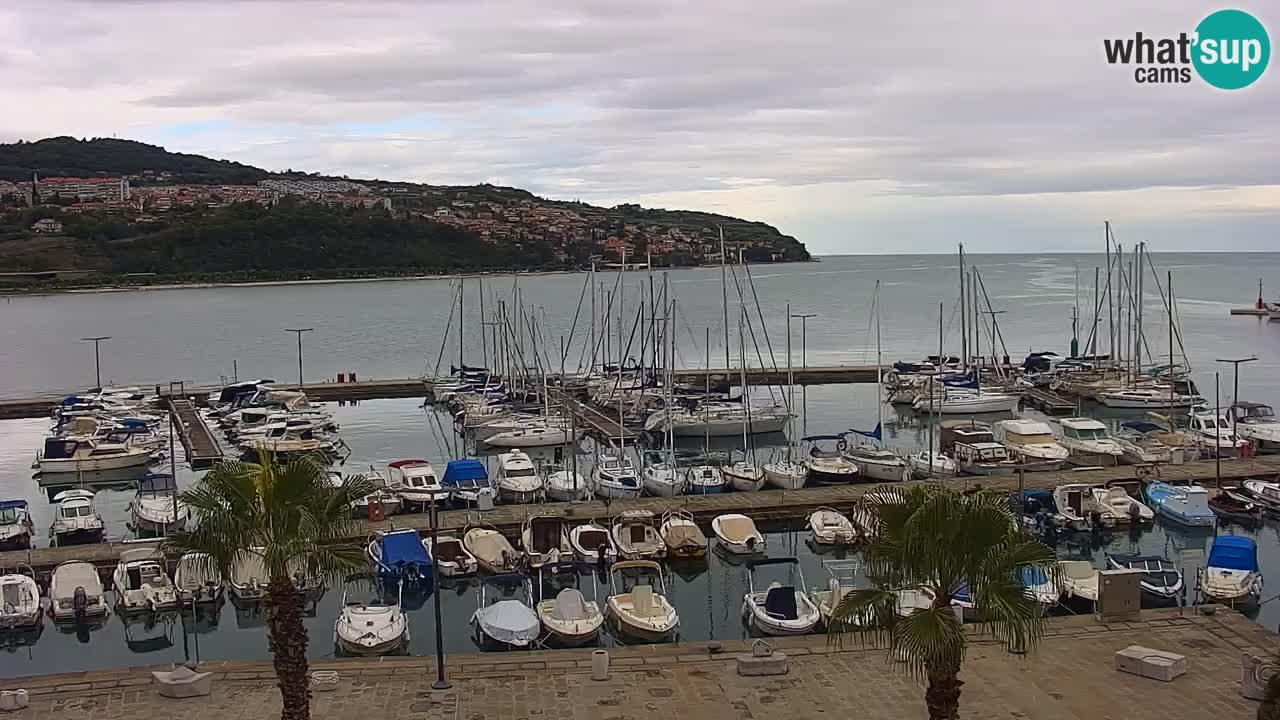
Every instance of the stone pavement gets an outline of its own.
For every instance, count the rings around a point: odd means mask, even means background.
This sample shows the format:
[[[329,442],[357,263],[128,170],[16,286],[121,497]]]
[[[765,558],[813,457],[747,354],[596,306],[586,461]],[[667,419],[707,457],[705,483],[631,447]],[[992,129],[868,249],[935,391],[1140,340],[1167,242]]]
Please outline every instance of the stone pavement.
[[[897,670],[884,651],[853,641],[837,648],[820,636],[782,639],[773,644],[793,657],[789,675],[746,679],[736,674],[733,655],[746,649],[745,642],[725,642],[721,654],[710,654],[703,644],[613,649],[611,678],[599,682],[589,679],[590,655],[584,650],[454,656],[449,659],[452,690],[433,692],[434,665],[429,657],[316,662],[315,669],[337,669],[342,677],[337,690],[314,693],[313,716],[316,720],[509,720],[628,720],[642,718],[694,718],[706,720],[853,718],[872,720],[926,717],[921,686]],[[1054,619],[1044,644],[1033,655],[1015,656],[987,638],[975,637],[964,666],[961,711],[965,718],[1031,718],[1051,720],[1157,720],[1253,718],[1257,705],[1238,694],[1241,650],[1262,654],[1276,648],[1277,636],[1231,611],[1205,616],[1146,610],[1140,622],[1097,625],[1091,616]],[[224,663],[205,667],[219,673],[212,697],[174,701],[158,697],[143,669],[0,680],[0,688],[25,687],[33,694],[31,708],[4,716],[16,720],[105,720],[152,718],[219,720],[277,717],[280,701],[269,664]],[[1112,653],[1134,643],[1187,655],[1187,673],[1170,684],[1114,671]]]

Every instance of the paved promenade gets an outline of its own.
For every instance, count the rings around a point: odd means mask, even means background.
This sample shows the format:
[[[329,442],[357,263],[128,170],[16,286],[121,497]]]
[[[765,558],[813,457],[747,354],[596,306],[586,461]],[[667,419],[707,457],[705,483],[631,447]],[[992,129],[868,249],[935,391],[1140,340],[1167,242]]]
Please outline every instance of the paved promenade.
[[[793,656],[790,673],[779,677],[738,677],[732,656],[746,647],[742,642],[725,642],[721,654],[710,654],[703,644],[614,650],[612,677],[600,682],[589,679],[589,654],[583,650],[451,656],[452,690],[437,692],[430,689],[435,667],[430,658],[317,662],[315,669],[337,669],[342,677],[336,691],[315,693],[312,715],[318,720],[436,720],[628,720],[642,718],[736,720],[756,718],[892,720],[926,717],[921,687],[897,670],[882,651],[853,642],[842,648],[830,646],[823,636],[779,640],[774,646]],[[1229,611],[1204,617],[1163,610],[1144,612],[1141,622],[1098,625],[1088,616],[1055,619],[1045,643],[1031,656],[1012,656],[1001,645],[979,638],[971,647],[963,674],[962,716],[968,718],[1030,718],[1052,720],[1157,720],[1253,718],[1257,705],[1238,694],[1240,651],[1266,652],[1276,647],[1278,636]],[[269,664],[224,663],[205,667],[219,673],[212,697],[173,701],[158,697],[144,669],[0,680],[2,688],[27,687],[33,696],[31,708],[4,716],[18,720],[52,719],[101,720],[160,718],[215,720],[275,717],[280,704]],[[1170,684],[1114,671],[1112,653],[1134,643],[1187,655],[1187,673]]]

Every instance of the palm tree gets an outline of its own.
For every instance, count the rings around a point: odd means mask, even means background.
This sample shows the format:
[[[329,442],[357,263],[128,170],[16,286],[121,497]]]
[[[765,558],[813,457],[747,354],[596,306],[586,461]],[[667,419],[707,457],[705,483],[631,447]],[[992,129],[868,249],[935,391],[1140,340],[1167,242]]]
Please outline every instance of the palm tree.
[[[200,518],[194,530],[173,535],[162,544],[165,554],[203,553],[209,568],[229,582],[233,569],[252,548],[261,548],[262,564],[267,574],[268,638],[282,699],[282,720],[308,720],[310,716],[307,649],[308,637],[303,621],[305,598],[297,579],[341,580],[346,574],[368,568],[360,545],[349,541],[361,533],[351,515],[351,501],[373,491],[372,483],[358,475],[336,486],[329,482],[324,467],[313,460],[301,457],[282,464],[264,452],[256,463],[222,462],[179,496]]]
[[[1058,574],[1053,550],[1021,534],[1017,520],[1008,509],[1008,495],[995,491],[980,491],[967,495],[937,486],[879,489],[863,497],[864,514],[870,523],[871,539],[864,555],[871,588],[850,591],[835,609],[829,630],[838,640],[847,634],[868,634],[886,644],[890,653],[915,676],[927,680],[925,701],[932,720],[953,720],[958,717],[961,682],[958,678],[967,645],[965,630],[952,607],[953,596],[966,589],[985,624],[985,630],[1014,649],[1032,650],[1044,633],[1044,619],[1037,602],[1027,594],[1021,579],[1024,568],[1037,568],[1054,578]],[[903,615],[899,613],[901,591],[915,591],[930,599],[929,607]]]

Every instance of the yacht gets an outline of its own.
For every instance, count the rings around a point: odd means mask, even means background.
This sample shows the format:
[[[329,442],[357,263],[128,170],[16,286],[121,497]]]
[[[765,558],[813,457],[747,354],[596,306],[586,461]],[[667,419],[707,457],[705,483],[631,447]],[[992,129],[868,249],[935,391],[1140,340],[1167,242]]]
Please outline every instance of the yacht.
[[[858,468],[859,473],[864,481],[879,482],[893,482],[905,480],[908,473],[906,462],[900,457],[886,449],[864,444],[855,446],[844,451],[844,457]]]
[[[1202,454],[1208,457],[1237,457],[1248,442],[1237,437],[1231,430],[1231,426],[1226,417],[1210,413],[1193,413],[1189,419],[1189,429],[1196,437]]]
[[[1235,431],[1241,438],[1254,442],[1260,452],[1271,452],[1280,451],[1280,418],[1276,417],[1272,407],[1264,404],[1251,402],[1237,402],[1230,409],[1231,417],[1236,422]]]
[[[959,414],[968,415],[990,413],[1004,413],[1013,412],[1018,408],[1019,396],[996,391],[983,391],[948,387],[933,396],[932,401],[928,394],[918,397],[913,404],[913,409],[919,412],[932,412],[942,414]]]
[[[41,474],[68,473],[88,473],[146,466],[152,459],[151,451],[125,443],[108,443],[90,439],[47,438],[43,450],[37,461]]]
[[[430,462],[420,459],[410,459],[391,462],[388,466],[387,485],[388,489],[400,497],[403,504],[418,508],[424,508],[445,494],[441,484]]]
[[[827,435],[825,436],[810,436],[803,439],[810,446],[804,463],[807,468],[809,482],[818,485],[848,484],[857,480],[859,469],[855,464],[846,458],[840,449],[840,443],[846,442],[842,436]],[[835,450],[825,443],[837,442]]]
[[[543,492],[544,481],[528,455],[519,449],[498,456],[497,484],[499,497],[503,502],[521,504],[535,502]]]
[[[1186,410],[1203,403],[1202,399],[1195,396],[1179,394],[1171,387],[1152,386],[1140,388],[1126,388],[1100,391],[1096,393],[1097,401],[1110,408],[1163,410],[1176,409]]]
[[[173,475],[154,473],[148,475],[139,481],[135,497],[130,506],[134,529],[144,532],[160,534],[183,529],[190,516],[190,510],[177,496],[177,488]]]
[[[1058,442],[1069,451],[1068,462],[1075,465],[1109,467],[1118,465],[1124,454],[1123,448],[1114,440],[1110,438],[1105,425],[1099,421],[1089,418],[1074,417],[1061,419],[1058,424]]]
[[[609,449],[598,455],[592,475],[595,492],[598,497],[609,499],[634,499],[640,497],[642,487],[634,465],[623,450]]]
[[[0,550],[25,550],[30,549],[33,532],[33,524],[30,516],[27,502],[23,500],[2,500],[0,504]]]
[[[104,523],[102,518],[96,511],[93,504],[95,495],[89,490],[73,489],[58,493],[53,499],[56,504],[55,517],[49,532],[52,544],[59,547],[80,544],[101,542],[104,534]]]
[[[1067,449],[1055,441],[1051,428],[1043,422],[1028,419],[1003,420],[995,424],[993,434],[996,440],[1005,446],[1011,457],[1017,461],[1028,471],[1056,470],[1062,467],[1069,455]]]
[[[1121,429],[1114,439],[1121,449],[1121,456],[1120,460],[1123,464],[1140,465],[1168,463],[1173,461],[1174,449],[1162,441],[1160,437],[1164,432],[1160,426],[1150,422],[1138,420],[1122,422]]]

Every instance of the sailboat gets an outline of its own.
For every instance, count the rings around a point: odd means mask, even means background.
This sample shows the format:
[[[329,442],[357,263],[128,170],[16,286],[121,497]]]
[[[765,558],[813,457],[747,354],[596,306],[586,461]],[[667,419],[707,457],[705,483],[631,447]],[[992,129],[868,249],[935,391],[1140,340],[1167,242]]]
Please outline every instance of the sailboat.
[[[891,482],[905,480],[908,473],[906,463],[894,453],[883,447],[859,444],[845,450],[845,457],[857,465],[862,476],[873,481],[886,481]],[[849,433],[873,439],[878,442],[882,442],[883,417],[882,362],[879,299],[879,281],[877,281],[873,298],[873,305],[875,309],[877,353],[876,407],[877,413],[877,424],[872,432],[867,432],[851,429]]]
[[[935,415],[935,399],[934,386],[935,378],[929,377],[929,414],[930,424],[928,428],[929,444],[928,449],[911,454],[906,458],[906,462],[913,476],[920,479],[945,478],[957,476],[957,463],[938,448],[934,423],[940,422],[940,415]],[[943,358],[943,304],[939,302],[939,313],[938,324],[939,336],[938,357]]]
[[[743,323],[746,317],[746,310],[744,305],[739,320],[738,330],[740,350],[740,380],[744,413],[742,424],[744,459],[721,466],[721,473],[735,491],[755,491],[760,489],[765,481],[765,472],[756,462],[754,456],[754,444],[750,441],[751,427],[751,412],[749,387],[746,377],[746,361],[743,328]]]
[[[787,370],[788,376],[787,429],[788,441],[786,455],[782,460],[768,463],[763,468],[766,483],[772,487],[785,490],[793,490],[801,488],[805,485],[808,475],[808,467],[795,459],[795,449],[794,430],[791,426],[794,415],[794,390],[795,382],[791,348],[791,330],[790,323],[791,317],[790,304],[787,303]]]
[[[683,494],[686,488],[687,478],[677,466],[673,452],[674,440],[674,427],[668,422],[665,428],[664,447],[663,451],[649,451],[644,454],[645,465],[641,475],[645,493],[659,497],[673,497]],[[663,380],[663,406],[668,409],[674,405],[674,399],[672,393],[673,377],[671,373],[671,358],[666,358],[666,371]],[[667,346],[674,342],[674,333],[667,332],[668,337],[664,344],[664,354],[668,350]],[[670,313],[674,316],[674,302]],[[675,355],[673,346],[670,354]]]

